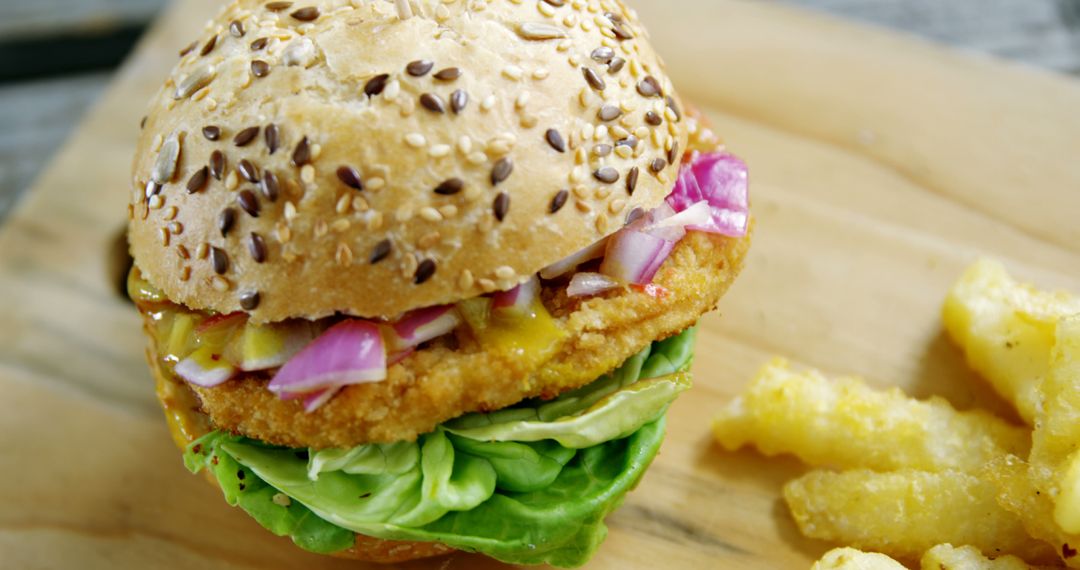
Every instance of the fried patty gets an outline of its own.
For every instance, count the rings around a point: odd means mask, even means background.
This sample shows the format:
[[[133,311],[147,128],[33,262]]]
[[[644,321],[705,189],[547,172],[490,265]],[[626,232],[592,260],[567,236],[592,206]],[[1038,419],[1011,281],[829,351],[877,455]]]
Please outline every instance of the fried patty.
[[[545,292],[545,302],[566,334],[562,345],[546,363],[517,358],[511,353],[489,349],[478,343],[441,344],[425,347],[389,369],[386,381],[346,387],[326,404],[308,414],[297,400],[283,401],[267,389],[266,374],[246,374],[213,388],[190,387],[198,397],[198,406],[215,427],[274,444],[292,447],[347,448],[361,444],[413,440],[448,420],[470,412],[498,410],[531,397],[549,398],[586,384],[613,369],[652,342],[672,336],[693,325],[701,315],[713,309],[741,269],[751,238],[732,239],[693,231],[679,243],[654,279],[655,289],[622,288],[591,299],[567,299],[564,293]]]

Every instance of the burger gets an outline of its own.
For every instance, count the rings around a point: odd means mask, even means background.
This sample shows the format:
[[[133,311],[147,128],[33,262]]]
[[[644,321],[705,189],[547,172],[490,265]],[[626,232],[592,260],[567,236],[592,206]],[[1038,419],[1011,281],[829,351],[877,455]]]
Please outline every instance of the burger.
[[[750,242],[746,168],[678,97],[635,14],[619,0],[304,0],[298,2],[235,0],[210,21],[151,101],[135,154],[129,212],[130,294],[144,319],[156,391],[187,468],[216,482],[226,499],[270,531],[312,552],[388,563],[467,550],[515,564],[583,565],[607,534],[604,519],[639,481],[661,446],[668,406],[689,387],[695,325],[735,280]]]

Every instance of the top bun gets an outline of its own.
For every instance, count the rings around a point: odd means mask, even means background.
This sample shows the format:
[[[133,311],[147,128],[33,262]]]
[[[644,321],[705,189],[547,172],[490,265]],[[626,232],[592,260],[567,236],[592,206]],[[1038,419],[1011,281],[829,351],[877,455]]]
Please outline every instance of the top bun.
[[[180,62],[151,103],[134,162],[130,233],[131,250],[142,273],[171,299],[192,308],[222,312],[247,311],[258,322],[343,313],[375,319],[512,287],[537,271],[617,230],[635,208],[652,209],[670,192],[687,135],[678,99],[634,12],[618,0],[310,0],[291,2],[236,0],[208,25],[204,36],[185,50]]]

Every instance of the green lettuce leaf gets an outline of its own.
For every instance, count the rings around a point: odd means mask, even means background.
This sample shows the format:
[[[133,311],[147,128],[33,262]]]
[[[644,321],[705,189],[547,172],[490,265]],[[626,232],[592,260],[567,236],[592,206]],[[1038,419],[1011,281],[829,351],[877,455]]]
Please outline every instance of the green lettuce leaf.
[[[192,444],[185,455],[185,463],[193,472],[209,468],[219,480],[227,501],[242,508],[275,534],[291,537],[300,547],[317,552],[331,552],[352,546],[354,532],[383,539],[437,541],[465,551],[478,551],[508,563],[573,567],[586,563],[606,535],[603,520],[634,487],[657,452],[663,438],[665,410],[676,395],[690,385],[688,375],[681,373],[690,365],[694,333],[692,329],[643,351],[594,383],[549,402],[531,401],[491,414],[476,414],[448,423],[414,442],[361,446],[345,450],[300,451],[269,446],[246,438],[215,431]]]
[[[184,463],[194,474],[204,469],[210,469],[216,478],[228,504],[240,507],[264,527],[277,536],[289,536],[297,546],[308,551],[325,554],[337,552],[353,546],[355,539],[354,532],[328,522],[255,475],[250,469],[236,462],[230,454],[219,450],[219,445],[236,438],[223,432],[213,432],[192,443],[184,454]],[[296,460],[297,453],[288,452]]]
[[[603,398],[578,415],[561,418],[553,421],[509,421],[468,428],[458,428],[453,424],[448,424],[446,429],[459,436],[480,441],[503,442],[529,442],[552,440],[565,447],[575,449],[589,448],[604,442],[625,437],[662,415],[677,395],[691,386],[688,373],[677,373],[667,376],[638,381]]]

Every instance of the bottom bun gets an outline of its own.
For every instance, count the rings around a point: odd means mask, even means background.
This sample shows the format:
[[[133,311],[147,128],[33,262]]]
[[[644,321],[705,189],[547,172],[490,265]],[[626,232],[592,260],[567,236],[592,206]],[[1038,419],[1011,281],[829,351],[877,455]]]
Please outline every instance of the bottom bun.
[[[168,370],[164,369],[151,339],[147,353],[147,358],[155,379],[157,396],[165,413],[170,433],[175,443],[182,451],[192,442],[213,429],[209,418],[199,411],[199,403],[193,391],[184,383],[177,381]],[[435,542],[392,541],[356,534],[354,545],[347,549],[330,554],[334,557],[378,563],[397,563],[443,555],[454,552],[454,548]],[[206,472],[206,479],[217,488],[218,482],[210,472]]]

